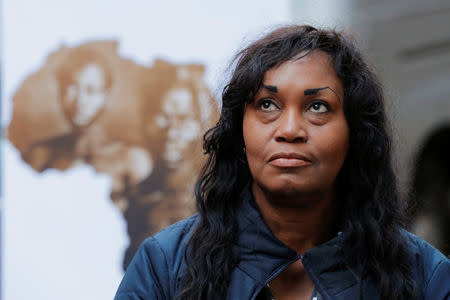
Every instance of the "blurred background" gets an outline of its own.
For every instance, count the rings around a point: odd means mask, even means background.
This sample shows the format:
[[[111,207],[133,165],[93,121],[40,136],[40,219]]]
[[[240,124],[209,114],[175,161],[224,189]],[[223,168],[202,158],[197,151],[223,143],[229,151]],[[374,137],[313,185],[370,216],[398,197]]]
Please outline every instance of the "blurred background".
[[[409,229],[450,255],[450,2],[442,0],[419,1],[355,0],[286,0],[218,1],[194,0],[110,1],[2,0],[0,4],[1,120],[2,132],[1,155],[1,299],[111,299],[132,256],[143,238],[194,212],[192,190],[201,162],[201,138],[203,131],[217,121],[221,90],[228,77],[227,66],[233,54],[245,44],[277,26],[294,22],[344,29],[355,37],[373,64],[385,87],[388,113],[394,130],[394,146],[402,197],[411,203]]]

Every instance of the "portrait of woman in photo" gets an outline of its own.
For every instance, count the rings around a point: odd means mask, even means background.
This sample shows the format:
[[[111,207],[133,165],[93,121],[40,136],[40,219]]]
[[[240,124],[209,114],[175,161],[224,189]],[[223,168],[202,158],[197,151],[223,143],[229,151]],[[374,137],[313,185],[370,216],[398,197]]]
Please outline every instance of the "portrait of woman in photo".
[[[221,114],[217,124],[205,133],[203,145],[207,159],[196,185],[195,194],[198,213],[171,226],[144,241],[130,264],[118,289],[115,299],[174,299],[181,300],[204,299],[415,299],[450,299],[450,260],[429,244],[403,229],[406,206],[399,197],[392,157],[392,145],[382,86],[354,41],[343,32],[305,26],[291,25],[276,29],[247,46],[236,55],[230,80],[223,90]]]

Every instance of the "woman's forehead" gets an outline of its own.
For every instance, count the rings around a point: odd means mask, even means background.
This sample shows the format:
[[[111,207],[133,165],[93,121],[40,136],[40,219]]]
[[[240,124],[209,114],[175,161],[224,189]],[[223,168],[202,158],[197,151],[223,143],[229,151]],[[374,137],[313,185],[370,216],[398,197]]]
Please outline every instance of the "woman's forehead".
[[[265,72],[261,88],[274,92],[277,90],[282,89],[290,85],[294,82],[299,86],[302,86],[307,94],[334,92],[340,99],[343,94],[342,84],[335,71],[330,58],[327,54],[319,50],[315,50],[297,59],[292,59],[272,68]]]
[[[320,50],[315,50],[311,51],[310,50],[306,51],[302,51],[290,59],[279,64],[271,68],[265,72],[265,78],[269,74],[283,69],[291,65],[297,65],[309,67],[314,67],[319,69],[328,70],[326,71],[333,70],[334,72],[334,68],[331,57],[326,53]]]

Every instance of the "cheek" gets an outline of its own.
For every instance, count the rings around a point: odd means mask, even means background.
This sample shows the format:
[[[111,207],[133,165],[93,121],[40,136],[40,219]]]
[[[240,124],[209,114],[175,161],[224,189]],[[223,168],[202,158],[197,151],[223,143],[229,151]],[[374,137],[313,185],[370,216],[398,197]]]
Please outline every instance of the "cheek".
[[[243,126],[243,134],[245,149],[245,153],[250,169],[252,173],[260,167],[262,163],[263,157],[264,140],[263,136],[261,136],[260,132],[251,120],[244,119]]]
[[[348,128],[344,127],[332,135],[328,135],[327,137],[322,140],[325,142],[321,144],[321,153],[323,153],[323,159],[326,164],[331,170],[333,176],[337,174],[340,170],[346,157],[348,151],[349,145],[349,139]]]
[[[248,114],[247,110],[246,112],[245,110],[244,115],[242,127],[242,131],[244,143],[246,154],[248,157],[249,150],[250,152],[253,146],[252,133],[252,123],[248,115]]]
[[[264,173],[264,166],[263,157],[261,157],[260,153],[253,151],[253,149],[246,149],[246,157],[249,169],[251,176],[255,181],[260,182],[261,178],[260,174]]]

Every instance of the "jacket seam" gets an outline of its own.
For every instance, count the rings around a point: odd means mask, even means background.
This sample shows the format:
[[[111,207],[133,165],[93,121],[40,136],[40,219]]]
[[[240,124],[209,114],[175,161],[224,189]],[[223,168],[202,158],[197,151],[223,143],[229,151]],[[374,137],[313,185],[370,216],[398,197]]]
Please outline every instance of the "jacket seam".
[[[190,217],[191,219],[192,220],[188,220],[190,221],[186,223],[183,229],[183,233],[189,233],[191,230],[196,221],[198,221],[198,219],[199,219],[197,214],[195,214]]]
[[[164,258],[164,261],[168,275],[169,279],[169,283],[172,282],[173,282],[173,278],[171,278],[171,272],[169,272],[169,266],[168,268],[167,258],[165,253],[161,245],[156,238],[152,236],[152,239],[158,247],[162,254]],[[171,294],[171,291],[173,289],[169,289],[169,293]]]
[[[246,274],[251,278],[256,281],[259,282],[259,280],[250,274],[238,265],[237,266],[238,270],[239,269]]]
[[[431,275],[427,281],[425,289],[425,293],[428,289],[429,284],[437,271],[439,267],[443,262],[443,260],[441,260],[436,266],[433,271]]]

